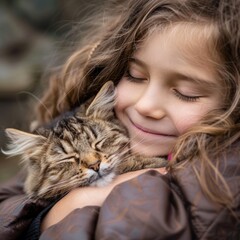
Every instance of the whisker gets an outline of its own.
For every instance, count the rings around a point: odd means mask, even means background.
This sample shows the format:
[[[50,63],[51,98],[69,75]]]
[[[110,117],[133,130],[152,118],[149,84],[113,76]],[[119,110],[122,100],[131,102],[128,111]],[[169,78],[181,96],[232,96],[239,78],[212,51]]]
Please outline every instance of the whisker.
[[[131,152],[131,149],[138,145],[138,144],[146,142],[145,141],[143,138],[142,140],[129,147],[129,149],[126,149],[124,153],[124,151],[114,153],[117,154],[119,158],[122,156],[124,156],[124,158],[121,158],[121,161],[127,160],[129,158],[135,155],[135,154]],[[130,153],[126,155],[125,155],[128,151]]]
[[[39,194],[39,197],[43,197],[48,194],[54,189],[55,190],[54,193],[57,191],[57,193],[60,189],[62,193],[67,192],[74,188],[78,185],[79,185],[79,179],[67,179],[69,180],[65,180],[44,188],[42,188]],[[68,183],[67,187],[66,184],[66,183]],[[55,189],[58,188],[57,190]],[[75,176],[74,178],[76,178]]]
[[[141,143],[147,142],[143,137],[141,140],[137,142],[133,145],[130,145],[130,150],[135,147]],[[134,138],[133,139],[134,141]]]
[[[21,206],[25,205],[25,203],[29,200],[27,195],[23,195],[25,196],[21,196],[21,197],[14,200],[12,202],[11,206],[9,206],[7,205],[5,210],[9,211],[8,210],[8,208],[10,212],[12,206],[16,204]],[[19,207],[18,205],[17,207]]]
[[[131,153],[131,149],[137,145],[137,144],[145,142],[144,141],[144,139],[143,139],[137,143],[132,146],[130,146],[130,140],[129,138],[129,143],[128,141],[125,145],[114,152],[113,155],[118,155],[119,158],[123,156],[127,153],[129,154],[124,158],[122,159],[128,159]],[[128,145],[129,145],[127,149],[126,146]],[[125,151],[124,149],[125,147]],[[133,153],[132,155],[134,155]]]
[[[79,84],[76,84],[72,86],[68,91],[63,93],[62,97],[59,101],[59,104],[62,103],[67,96],[71,91],[79,86]],[[79,70],[77,69],[71,71],[71,75],[73,75],[75,71],[76,72]],[[88,74],[88,71],[84,76],[81,77],[85,78]],[[70,76],[70,73],[69,74]]]
[[[51,113],[46,106],[41,100],[41,99],[37,97],[37,96],[30,92],[26,91],[22,91],[18,94],[27,94],[31,96],[33,98],[40,104],[42,105],[49,115],[52,120],[53,118],[53,117]]]

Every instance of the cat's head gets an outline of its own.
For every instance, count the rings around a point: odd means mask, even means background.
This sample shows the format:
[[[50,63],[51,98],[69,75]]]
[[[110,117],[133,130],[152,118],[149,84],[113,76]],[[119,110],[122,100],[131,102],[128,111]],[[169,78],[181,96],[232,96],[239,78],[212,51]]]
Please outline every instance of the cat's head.
[[[25,186],[26,191],[30,196],[47,198],[59,195],[79,186],[92,185],[103,185],[111,181],[115,174],[114,172],[117,166],[128,150],[128,139],[126,131],[114,117],[114,112],[115,94],[114,87],[112,82],[108,82],[102,88],[84,113],[77,112],[58,121],[52,129],[45,129],[45,134],[32,134],[14,129],[6,129],[6,132],[11,141],[9,148],[5,153],[9,155],[20,155],[28,169],[28,175]]]

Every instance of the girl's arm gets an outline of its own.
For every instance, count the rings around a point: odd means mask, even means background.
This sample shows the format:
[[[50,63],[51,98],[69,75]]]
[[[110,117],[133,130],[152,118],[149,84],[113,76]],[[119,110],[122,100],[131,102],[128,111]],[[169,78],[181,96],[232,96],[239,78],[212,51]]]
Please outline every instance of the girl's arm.
[[[154,170],[146,171],[148,172],[142,173],[145,171],[131,173],[118,177],[116,181],[123,182],[114,187],[107,197],[103,195],[102,199],[95,201],[96,196],[94,193],[90,196],[90,200],[85,200],[101,205],[101,207],[97,206],[89,206],[81,208],[77,208],[65,217],[59,222],[46,229],[40,236],[40,240],[63,239],[71,239],[75,238],[82,239],[160,239],[164,240],[169,239],[186,240],[193,239],[191,233],[191,226],[189,223],[188,213],[180,195],[173,189],[168,175],[163,175]],[[126,179],[136,174],[141,174],[125,182]],[[57,210],[61,211],[60,207],[55,211],[57,217]],[[69,198],[68,204],[72,204]],[[76,202],[74,205],[78,207]]]
[[[109,186],[110,190],[105,192],[104,196],[89,194],[85,195],[91,197],[83,200],[77,197],[85,196],[79,191],[79,195],[73,193],[73,198],[77,199],[73,207],[69,206],[70,210],[75,209],[69,215],[67,211],[60,217],[61,221],[56,224],[52,223],[55,221],[49,217],[55,212],[51,217],[58,217],[57,208],[45,218],[47,229],[42,233],[40,239],[52,239],[53,235],[56,239],[60,239],[64,235],[65,239],[71,239],[72,235],[80,237],[83,236],[87,239],[114,239],[133,239],[175,239],[179,240],[194,239],[239,239],[240,200],[240,187],[239,144],[236,150],[232,148],[228,156],[224,155],[220,165],[218,167],[230,189],[233,197],[233,201],[230,207],[220,205],[206,197],[199,183],[199,181],[193,168],[192,163],[176,171],[164,175],[160,174],[156,171],[149,171],[127,181],[127,176],[138,174],[138,172],[126,174],[118,177],[114,183]],[[101,208],[97,206],[78,208],[78,199],[81,203],[79,207],[87,205],[86,202],[90,202],[94,205],[101,205]],[[72,204],[67,195],[65,204]],[[199,163],[197,158],[195,164]],[[118,181],[123,183],[117,185]],[[64,204],[61,206],[68,208]],[[55,225],[48,228],[51,224]]]
[[[55,204],[51,210],[48,213],[43,220],[42,225],[42,231],[43,231],[54,224],[58,223],[60,221],[64,218],[71,212],[75,209],[80,208],[87,206],[101,206],[109,194],[115,186],[121,183],[131,179],[149,170],[150,169],[145,169],[137,171],[126,173],[119,176],[110,184],[106,186],[102,187],[90,187],[78,188],[72,191]],[[165,170],[166,169],[162,168],[157,171],[165,175]]]

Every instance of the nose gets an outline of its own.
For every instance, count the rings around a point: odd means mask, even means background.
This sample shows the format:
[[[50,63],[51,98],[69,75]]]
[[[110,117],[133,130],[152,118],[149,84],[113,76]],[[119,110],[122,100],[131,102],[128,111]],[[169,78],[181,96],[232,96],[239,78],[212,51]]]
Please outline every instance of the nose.
[[[101,160],[97,160],[95,163],[88,165],[88,168],[93,170],[97,172],[99,171],[100,167]]]
[[[153,85],[149,85],[142,93],[138,99],[138,100],[135,105],[135,108],[138,113],[143,116],[148,117],[155,119],[159,119],[163,118],[166,114],[165,109],[163,102],[163,98],[161,95],[161,90],[157,87]]]

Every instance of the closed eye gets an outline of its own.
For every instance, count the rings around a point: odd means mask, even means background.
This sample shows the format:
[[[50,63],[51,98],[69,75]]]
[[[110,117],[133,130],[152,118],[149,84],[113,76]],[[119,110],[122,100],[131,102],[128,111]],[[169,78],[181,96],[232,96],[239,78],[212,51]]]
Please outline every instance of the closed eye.
[[[180,100],[188,102],[194,102],[198,100],[202,97],[204,96],[199,95],[201,96],[192,96],[186,95],[175,89],[173,89],[174,93]]]
[[[141,82],[146,80],[146,78],[140,78],[132,76],[129,70],[127,70],[125,74],[125,76],[127,79],[128,80],[134,82]]]
[[[57,164],[65,163],[69,162],[68,163],[72,162],[73,163],[77,162],[79,165],[80,161],[80,158],[78,154],[74,153],[66,155],[64,157],[60,158],[57,159]]]

